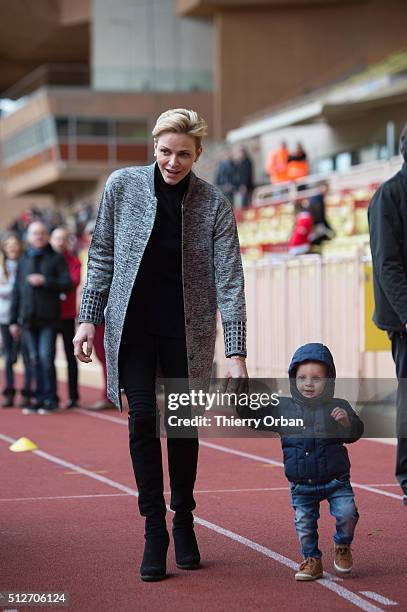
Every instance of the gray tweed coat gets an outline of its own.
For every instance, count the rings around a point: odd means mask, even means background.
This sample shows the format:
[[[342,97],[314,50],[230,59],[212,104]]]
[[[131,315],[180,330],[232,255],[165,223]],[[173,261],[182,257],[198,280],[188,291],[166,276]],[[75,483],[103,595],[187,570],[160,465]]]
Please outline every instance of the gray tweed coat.
[[[189,187],[182,205],[183,241],[182,249],[186,339],[190,386],[203,385],[209,381],[212,367],[216,332],[216,313],[219,306],[224,332],[226,356],[246,354],[246,313],[244,291],[244,280],[235,220],[230,203],[217,188],[198,178],[192,173]],[[100,324],[105,318],[105,344],[108,380],[108,396],[121,410],[118,357],[126,312],[135,279],[154,224],[157,204],[154,187],[154,165],[124,168],[112,173],[106,183],[89,252],[87,278],[82,297],[79,321]]]

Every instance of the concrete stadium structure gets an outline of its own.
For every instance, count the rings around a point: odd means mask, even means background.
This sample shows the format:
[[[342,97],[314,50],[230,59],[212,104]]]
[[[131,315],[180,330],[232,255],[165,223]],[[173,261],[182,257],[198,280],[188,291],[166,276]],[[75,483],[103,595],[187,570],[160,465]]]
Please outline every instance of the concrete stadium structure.
[[[5,0],[0,7],[0,98],[16,101],[7,105],[8,110],[0,119],[2,226],[20,208],[35,203],[49,204],[49,196],[57,204],[69,204],[87,197],[92,198],[109,172],[118,167],[147,162],[152,158],[151,133],[153,122],[159,113],[171,107],[193,107],[203,114],[212,126],[212,24],[177,17],[173,0],[80,0],[32,0],[28,2]]]
[[[405,27],[407,6],[403,0],[260,0],[16,0],[3,0],[0,10],[0,97],[16,101],[13,110],[0,118],[2,226],[20,206],[39,200],[67,204],[92,196],[110,171],[119,166],[146,162],[151,158],[150,131],[155,115],[170,106],[192,106],[203,114],[212,128],[211,139],[215,144],[257,122],[297,105],[314,90],[325,90],[405,50]],[[394,121],[396,134],[403,117],[401,92],[394,92],[393,102],[398,105],[397,118],[373,102],[365,107],[343,103],[330,110],[335,146],[319,130],[326,117],[326,108],[301,122],[294,120],[283,125],[297,138],[312,125],[312,152],[316,146],[318,159],[351,151],[356,131],[358,142],[368,137],[381,145],[388,120]],[[280,134],[273,129],[254,137],[253,146],[261,183],[262,156]],[[215,154],[203,159],[200,172],[208,177],[216,160]],[[348,121],[350,112],[358,111],[352,122]],[[233,142],[246,141],[239,134]]]

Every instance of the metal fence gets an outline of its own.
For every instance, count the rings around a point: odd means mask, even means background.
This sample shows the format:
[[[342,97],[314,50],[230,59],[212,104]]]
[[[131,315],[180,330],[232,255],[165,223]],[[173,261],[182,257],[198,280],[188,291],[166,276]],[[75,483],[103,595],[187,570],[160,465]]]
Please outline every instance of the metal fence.
[[[366,328],[370,324],[371,312],[365,312],[365,258],[361,250],[349,254],[307,255],[293,258],[283,257],[246,265],[245,276],[248,324],[248,355],[247,364],[250,377],[286,377],[288,365],[295,350],[305,342],[322,342],[330,348],[335,360],[338,376],[345,378],[368,377],[394,377],[394,368],[389,350],[367,351],[365,342]],[[219,377],[226,371],[227,363],[225,359],[221,325],[219,323],[215,357]]]

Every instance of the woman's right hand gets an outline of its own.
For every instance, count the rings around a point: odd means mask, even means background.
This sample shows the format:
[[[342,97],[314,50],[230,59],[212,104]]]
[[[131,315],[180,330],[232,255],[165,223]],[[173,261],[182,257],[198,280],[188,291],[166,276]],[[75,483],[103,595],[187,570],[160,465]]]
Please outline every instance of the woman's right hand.
[[[75,336],[73,340],[74,349],[74,353],[77,358],[84,363],[88,363],[92,361],[91,356],[92,352],[95,333],[95,325],[92,323],[85,323],[80,324],[78,328]],[[86,354],[83,350],[83,345],[86,341]]]

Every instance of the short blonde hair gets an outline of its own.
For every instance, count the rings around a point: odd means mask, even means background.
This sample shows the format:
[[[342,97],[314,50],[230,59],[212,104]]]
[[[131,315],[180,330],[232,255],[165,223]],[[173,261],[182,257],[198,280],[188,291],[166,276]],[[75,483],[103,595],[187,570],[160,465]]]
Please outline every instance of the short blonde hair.
[[[204,119],[198,115],[196,111],[180,108],[176,109],[171,109],[166,111],[159,116],[152,132],[154,139],[158,139],[163,133],[168,132],[185,134],[195,137],[197,148],[201,147],[202,138],[207,135],[208,128]]]

